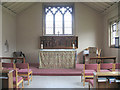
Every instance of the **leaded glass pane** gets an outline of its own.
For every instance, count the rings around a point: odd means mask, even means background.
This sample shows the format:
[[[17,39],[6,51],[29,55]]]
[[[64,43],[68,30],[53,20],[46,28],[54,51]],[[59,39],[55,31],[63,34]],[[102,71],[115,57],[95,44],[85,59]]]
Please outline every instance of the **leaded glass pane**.
[[[62,16],[61,12],[57,12],[55,16],[55,34],[63,34],[62,27]]]
[[[53,14],[49,11],[46,15],[46,34],[54,34],[53,31]]]
[[[62,14],[64,14],[66,10],[66,9],[67,8],[63,7],[59,10],[61,10]]]
[[[72,34],[72,28],[69,27],[65,27],[64,33],[67,34]]]
[[[53,34],[53,27],[46,27],[46,34]]]
[[[52,14],[55,14],[58,9],[54,7],[50,10],[54,13]]]
[[[65,26],[64,33],[67,34],[72,34],[72,17],[71,13],[67,11],[65,15],[64,16],[65,20],[64,18],[64,28]]]

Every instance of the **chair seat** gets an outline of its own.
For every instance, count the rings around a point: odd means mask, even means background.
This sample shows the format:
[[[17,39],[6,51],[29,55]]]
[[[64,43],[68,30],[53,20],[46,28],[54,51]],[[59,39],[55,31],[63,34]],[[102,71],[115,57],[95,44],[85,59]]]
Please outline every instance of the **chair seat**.
[[[100,72],[112,72],[109,70],[100,70]]]
[[[13,77],[13,84],[16,84],[16,77]],[[18,82],[20,82],[23,78],[19,76],[18,78]]]
[[[94,80],[92,79],[90,80],[89,81],[89,82],[92,86],[92,88],[94,84]]]
[[[85,70],[85,75],[93,75],[93,72],[97,72],[94,70]]]
[[[20,69],[19,71],[18,69],[18,74],[27,74],[31,72],[32,70],[30,68],[28,72],[28,69]]]
[[[5,70],[14,70],[14,68],[2,68]],[[19,70],[19,68],[16,68],[16,70]]]
[[[115,69],[116,72],[120,72],[120,69]]]
[[[31,76],[29,76],[29,78],[26,76],[22,76],[25,81],[31,78]]]
[[[85,82],[88,82],[92,79],[94,78],[85,78]]]

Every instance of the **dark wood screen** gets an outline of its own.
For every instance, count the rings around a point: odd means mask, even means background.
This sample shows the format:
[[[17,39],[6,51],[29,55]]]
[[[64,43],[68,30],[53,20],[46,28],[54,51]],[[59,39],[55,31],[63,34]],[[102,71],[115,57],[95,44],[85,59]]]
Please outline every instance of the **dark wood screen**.
[[[73,44],[75,44],[75,48],[78,48],[78,37],[76,36],[41,36],[40,39],[40,50],[41,48],[41,44],[43,44],[43,49],[73,49]]]

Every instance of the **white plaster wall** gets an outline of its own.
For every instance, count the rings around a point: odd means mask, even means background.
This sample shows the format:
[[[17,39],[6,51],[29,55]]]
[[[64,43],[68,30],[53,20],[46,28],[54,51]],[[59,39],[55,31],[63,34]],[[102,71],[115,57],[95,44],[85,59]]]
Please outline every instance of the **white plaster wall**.
[[[103,18],[102,18],[103,16],[97,13],[97,12],[83,4],[79,3],[75,3],[75,26],[76,34],[78,37],[79,42],[78,43],[78,52],[79,52],[88,47],[97,47],[102,49],[102,46],[103,42],[102,44],[103,36],[102,38],[103,30]]]
[[[25,54],[27,59],[25,60],[32,63],[38,63],[38,58],[39,44],[39,40],[41,39],[39,39],[42,34],[42,4],[40,3],[36,3],[36,4],[26,10],[19,15],[17,17],[17,51],[23,51]]]
[[[16,17],[7,12],[3,9],[2,12],[2,56],[7,56],[5,57],[12,56],[12,54],[15,50],[16,52]],[[7,40],[9,45],[9,49],[6,53],[5,48],[5,42]],[[5,59],[4,61],[6,62]],[[9,59],[8,61],[10,61]]]
[[[116,48],[110,48],[109,45],[110,41],[109,43],[109,37],[110,39],[109,34],[109,26],[108,28],[109,24],[109,20],[114,17],[118,16],[118,8],[116,8],[114,9],[108,13],[104,16],[104,34],[103,32],[104,36],[103,42],[104,48],[103,47],[104,52],[104,56],[116,56],[117,58],[117,63],[118,61],[118,49]]]
[[[22,51],[26,54],[27,58],[27,61],[30,62],[34,63],[38,63],[38,59],[39,43],[39,38],[42,34],[42,3],[37,3],[17,16],[17,50],[21,50]],[[84,49],[91,46],[95,46],[99,48],[102,48],[102,44],[103,36],[102,38],[103,32],[103,25],[102,27],[103,21],[102,16],[98,14],[98,13],[81,3],[75,3],[75,29],[74,29],[79,39],[79,47],[77,53],[81,52]]]
[[[0,4],[0,58],[2,55],[2,6]]]
[[[0,58],[2,55],[2,7],[0,4]],[[0,80],[0,89],[2,89],[2,80]],[[0,60],[0,70],[2,66],[1,61]],[[1,4],[1,1],[0,3]]]

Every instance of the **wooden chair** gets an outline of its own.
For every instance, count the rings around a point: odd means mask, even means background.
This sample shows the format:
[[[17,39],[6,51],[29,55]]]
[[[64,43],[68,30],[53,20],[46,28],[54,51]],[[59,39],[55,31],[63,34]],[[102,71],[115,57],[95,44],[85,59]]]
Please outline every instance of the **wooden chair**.
[[[115,66],[115,71],[120,72],[120,63],[115,63],[114,68]]]
[[[28,80],[28,86],[29,84],[30,79],[32,82],[32,71],[33,70],[29,69],[29,64],[27,63],[16,63],[16,67],[20,69],[19,71],[18,69],[18,74],[19,76],[23,76],[24,80]]]
[[[101,55],[101,49],[97,49],[98,51],[98,57],[102,56]]]
[[[115,71],[115,64],[113,63],[101,63],[99,64],[98,65],[98,72],[108,72]]]
[[[88,48],[89,52],[89,55],[87,56],[85,56],[85,63],[88,64],[95,64],[96,62],[96,60],[90,60],[91,57],[97,57],[97,48],[95,47],[90,47]]]
[[[90,80],[89,81],[89,85],[88,83],[89,90],[91,89],[89,88],[94,88],[94,80],[92,79]]]
[[[17,69],[15,69],[13,73],[13,87],[15,88],[19,88],[19,86],[22,82],[22,88],[24,88],[24,85],[23,78],[19,76],[18,75]]]
[[[98,64],[84,64],[84,67],[82,72],[81,81],[82,79],[82,75],[83,77],[83,86],[85,86],[85,82],[86,78],[90,78],[90,79],[94,77],[94,76],[93,72],[97,72],[98,70]]]
[[[0,70],[4,69],[2,67],[2,62],[0,62]]]
[[[14,63],[2,63],[2,65],[4,68],[2,69],[7,70],[13,70],[13,88],[19,88],[19,86],[22,82],[22,88],[24,88],[23,78],[19,76],[18,75],[18,68],[16,68]]]
[[[3,70],[4,69],[16,69],[15,64],[13,63],[2,63]]]

